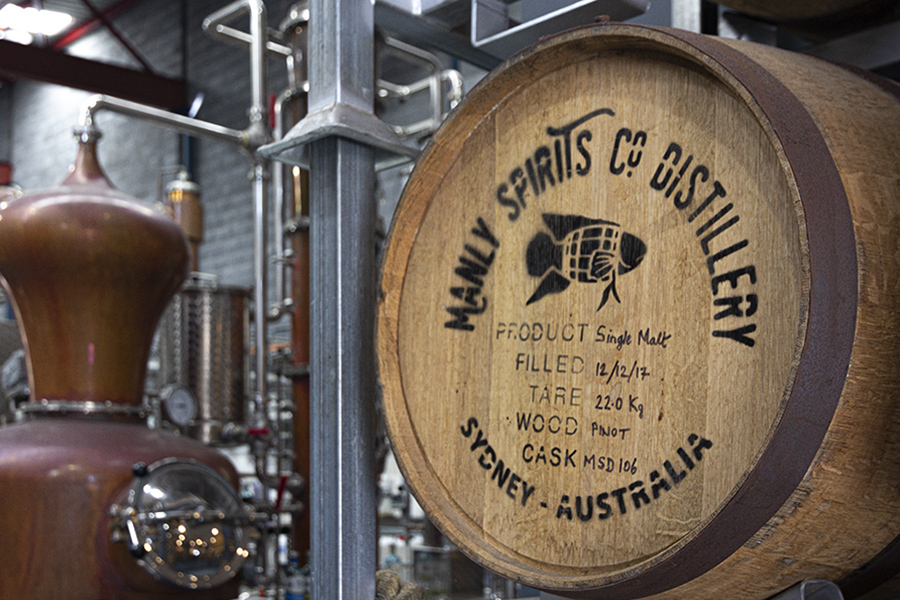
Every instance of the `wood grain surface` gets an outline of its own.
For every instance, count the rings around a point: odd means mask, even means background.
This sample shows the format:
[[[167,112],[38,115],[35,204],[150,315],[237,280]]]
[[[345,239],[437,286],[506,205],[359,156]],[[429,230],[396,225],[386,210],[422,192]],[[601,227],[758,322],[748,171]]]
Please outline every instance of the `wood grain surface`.
[[[665,30],[625,26],[596,26],[561,35],[513,59],[483,82],[437,134],[410,179],[393,225],[382,274],[378,324],[379,369],[389,427],[400,465],[424,510],[452,540],[483,565],[530,585],[584,597],[765,598],[810,574],[839,580],[875,556],[898,533],[896,484],[883,476],[897,470],[897,454],[887,437],[897,424],[895,367],[873,357],[896,351],[896,333],[872,322],[895,319],[897,153],[887,148],[899,135],[884,119],[899,112],[895,99],[833,66],[771,50]],[[844,527],[863,520],[861,536],[821,535],[825,525]],[[852,496],[875,481],[885,489],[876,504]],[[830,461],[863,460],[846,480]],[[875,432],[849,440],[846,429],[857,419]],[[864,389],[851,389],[861,368],[877,381]],[[785,522],[803,511],[804,517],[784,534]],[[859,416],[861,401],[880,409]],[[834,90],[855,90],[838,100]]]

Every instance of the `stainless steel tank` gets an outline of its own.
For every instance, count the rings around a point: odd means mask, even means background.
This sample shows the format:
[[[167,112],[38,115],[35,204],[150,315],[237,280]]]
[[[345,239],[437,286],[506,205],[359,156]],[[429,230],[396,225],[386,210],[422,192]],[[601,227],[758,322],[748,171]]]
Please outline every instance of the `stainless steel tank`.
[[[244,423],[247,398],[248,371],[249,289],[219,285],[213,276],[193,272],[188,281],[170,304],[161,321],[159,340],[159,362],[158,386],[165,416],[192,437],[208,444],[227,444],[229,430]]]

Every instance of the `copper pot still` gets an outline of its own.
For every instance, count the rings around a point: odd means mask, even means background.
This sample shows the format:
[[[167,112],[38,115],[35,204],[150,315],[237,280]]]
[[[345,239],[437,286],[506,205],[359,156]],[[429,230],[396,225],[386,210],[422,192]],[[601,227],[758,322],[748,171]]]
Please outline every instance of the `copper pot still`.
[[[185,276],[190,255],[183,232],[170,217],[115,190],[104,176],[96,158],[97,131],[81,130],[75,166],[60,187],[0,201],[0,281],[11,302],[26,351],[30,394],[25,422],[0,429],[0,528],[7,551],[0,563],[0,600],[47,599],[234,598],[250,535],[247,514],[235,490],[238,476],[227,458],[195,441],[143,426],[141,405],[147,361],[156,323]]]

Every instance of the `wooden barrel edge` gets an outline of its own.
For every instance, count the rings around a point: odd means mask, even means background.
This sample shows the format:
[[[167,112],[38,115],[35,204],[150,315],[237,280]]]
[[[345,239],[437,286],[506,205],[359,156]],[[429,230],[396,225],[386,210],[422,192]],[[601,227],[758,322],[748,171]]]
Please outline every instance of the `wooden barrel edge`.
[[[900,573],[900,536],[898,536],[869,561],[837,583],[846,598],[851,599],[860,597],[876,589],[881,585]],[[877,76],[869,71],[850,65],[839,63],[834,64],[878,87],[886,93],[894,97],[900,104],[900,83]]]
[[[809,325],[791,396],[768,447],[736,493],[696,536],[663,552],[658,561],[630,579],[600,585],[588,578],[575,581],[559,578],[560,586],[537,585],[560,593],[617,600],[663,592],[694,579],[726,559],[774,516],[809,470],[824,437],[841,394],[843,377],[847,372],[854,339],[857,289],[855,239],[844,186],[819,130],[798,99],[761,66],[718,41],[693,34],[649,27],[592,25],[551,37],[507,62],[503,71],[552,46],[595,35],[618,35],[639,38],[670,51],[676,46],[694,63],[714,74],[755,107],[778,139],[791,167],[806,217],[812,279],[809,294]],[[407,236],[399,259],[396,244],[390,244],[382,272],[379,307],[379,374],[397,375],[387,386],[398,385],[402,393],[396,349],[399,306],[398,282],[402,283],[417,224],[394,222],[389,239]],[[467,525],[444,513],[429,499],[423,505],[450,537],[461,536]],[[392,435],[409,435],[402,430],[411,425],[406,414],[399,423],[392,414],[387,423]],[[453,134],[438,135],[426,152],[431,152],[448,137],[461,144],[465,136],[455,129]],[[503,564],[504,557],[494,560],[490,552],[472,557],[494,569]],[[818,376],[825,371],[839,375],[824,383]],[[418,207],[411,212],[421,218],[428,207]],[[494,73],[481,86],[490,85],[499,75]]]

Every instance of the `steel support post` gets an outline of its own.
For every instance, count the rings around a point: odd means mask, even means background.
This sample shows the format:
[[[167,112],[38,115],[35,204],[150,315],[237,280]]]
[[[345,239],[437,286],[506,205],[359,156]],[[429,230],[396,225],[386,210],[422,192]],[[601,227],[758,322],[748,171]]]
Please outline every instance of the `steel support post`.
[[[376,478],[374,460],[374,291],[375,283],[374,232],[376,214],[374,198],[374,149],[344,138],[328,137],[310,144],[311,290],[311,508],[312,597],[332,600],[355,600],[375,598],[376,540]],[[310,0],[309,112],[337,103],[347,104],[371,114],[373,108],[374,70],[373,8],[371,0]]]

